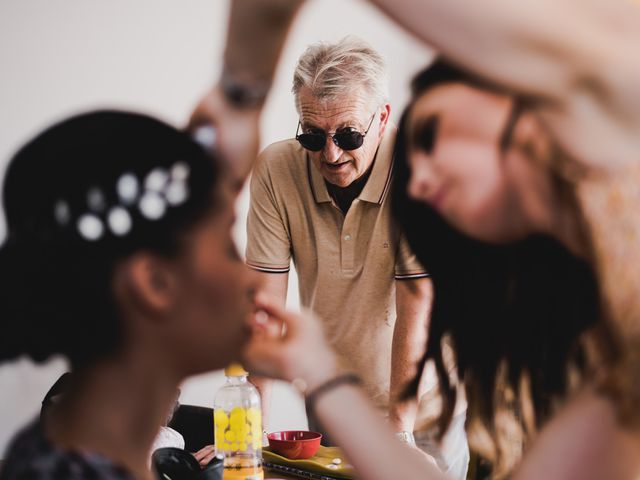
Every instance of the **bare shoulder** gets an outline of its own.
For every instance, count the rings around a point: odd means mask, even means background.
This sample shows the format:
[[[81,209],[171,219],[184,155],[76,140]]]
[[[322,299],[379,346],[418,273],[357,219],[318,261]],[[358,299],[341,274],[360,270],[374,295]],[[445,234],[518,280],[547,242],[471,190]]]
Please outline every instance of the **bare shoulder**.
[[[626,429],[618,423],[613,405],[604,397],[590,392],[581,394],[568,403],[566,407],[545,427],[531,446],[523,461],[515,478],[519,480],[540,479],[550,480],[571,479],[589,480],[604,479],[611,480],[636,479],[640,474],[640,437],[637,432]]]

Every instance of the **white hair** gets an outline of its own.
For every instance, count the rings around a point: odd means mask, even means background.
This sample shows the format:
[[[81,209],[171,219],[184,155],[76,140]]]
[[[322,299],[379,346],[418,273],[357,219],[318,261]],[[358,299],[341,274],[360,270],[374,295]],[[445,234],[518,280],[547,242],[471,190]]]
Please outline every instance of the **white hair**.
[[[294,73],[292,91],[295,98],[296,106],[299,110],[299,92],[304,87],[310,89],[313,96],[317,98],[330,101],[348,94],[358,94],[374,103],[374,108],[388,102],[388,81],[386,67],[383,57],[364,41],[354,36],[348,36],[336,43],[321,42],[309,46],[299,59]]]

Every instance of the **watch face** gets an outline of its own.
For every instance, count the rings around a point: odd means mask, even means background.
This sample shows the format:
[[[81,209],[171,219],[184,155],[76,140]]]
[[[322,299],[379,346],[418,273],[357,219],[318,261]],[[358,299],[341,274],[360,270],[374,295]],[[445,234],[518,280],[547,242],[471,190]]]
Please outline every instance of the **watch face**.
[[[402,441],[406,443],[414,444],[415,442],[414,438],[412,433],[407,431],[404,431],[396,433],[396,436]]]
[[[224,71],[221,80],[221,85],[224,95],[229,102],[237,107],[254,107],[262,104],[266,98],[269,91],[270,84],[250,84],[241,82],[236,79],[228,72]]]

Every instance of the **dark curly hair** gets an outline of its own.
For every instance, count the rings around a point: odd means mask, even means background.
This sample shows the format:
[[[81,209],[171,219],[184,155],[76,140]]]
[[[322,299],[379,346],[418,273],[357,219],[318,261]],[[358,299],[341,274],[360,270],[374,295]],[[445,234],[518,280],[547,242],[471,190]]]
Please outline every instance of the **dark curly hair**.
[[[558,401],[565,397],[576,378],[578,384],[593,377],[596,362],[613,363],[618,353],[617,339],[602,318],[601,302],[594,271],[586,261],[573,255],[555,239],[541,235],[534,235],[509,245],[492,245],[475,240],[452,227],[434,210],[424,203],[411,199],[406,192],[410,177],[407,155],[409,105],[402,116],[395,147],[395,167],[392,195],[393,211],[414,252],[433,277],[434,299],[424,363],[434,361],[443,400],[442,410],[438,422],[441,432],[445,431],[451,420],[456,402],[456,392],[443,359],[443,339],[448,338],[454,350],[458,379],[463,382],[468,402],[467,426],[479,424],[492,439],[493,461],[500,462],[502,440],[497,418],[499,410],[509,410],[522,432],[530,431],[521,409],[524,401],[533,408],[535,429],[548,419]],[[415,78],[412,87],[414,99],[434,86],[449,83],[462,83],[494,91],[492,86],[439,59]],[[554,179],[558,191],[570,196],[570,186],[559,176]],[[412,396],[417,390],[419,375],[406,393]],[[523,378],[529,382],[528,393],[522,390]]]
[[[3,198],[7,222],[7,237],[0,251],[0,329],[0,360],[8,360],[23,354],[42,362],[55,353],[65,355],[74,367],[87,364],[117,351],[121,339],[122,331],[111,285],[113,270],[118,261],[141,249],[168,256],[179,253],[185,232],[215,206],[214,186],[219,176],[215,162],[189,135],[153,118],[140,114],[116,111],[97,111],[75,116],[54,125],[38,135],[18,151],[9,163],[4,183]],[[88,212],[95,231],[83,234],[80,223]],[[118,186],[124,175],[129,181],[129,193],[124,198]],[[111,227],[111,215],[115,210],[120,216],[119,228]],[[140,203],[147,200],[155,205],[146,214]],[[175,180],[177,189],[171,195],[165,187]],[[142,201],[146,187],[158,190]]]

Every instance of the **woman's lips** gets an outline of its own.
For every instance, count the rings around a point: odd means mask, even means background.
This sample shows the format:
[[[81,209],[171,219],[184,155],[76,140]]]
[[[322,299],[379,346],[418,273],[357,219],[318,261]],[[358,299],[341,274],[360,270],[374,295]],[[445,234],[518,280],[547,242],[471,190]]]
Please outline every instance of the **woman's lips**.
[[[445,186],[441,186],[433,195],[428,198],[428,202],[434,209],[439,210],[441,209],[442,205],[447,193],[447,189]]]

